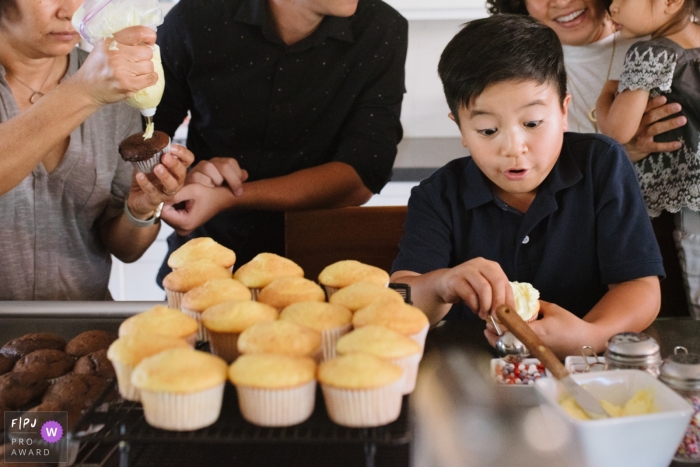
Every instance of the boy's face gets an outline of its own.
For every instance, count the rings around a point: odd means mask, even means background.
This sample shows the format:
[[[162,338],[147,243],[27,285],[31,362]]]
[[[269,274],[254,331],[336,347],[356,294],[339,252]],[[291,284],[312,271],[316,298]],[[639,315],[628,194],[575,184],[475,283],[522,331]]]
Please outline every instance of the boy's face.
[[[570,95],[566,97],[562,106],[556,87],[548,83],[540,84],[533,80],[500,82],[489,86],[468,107],[462,106],[459,110],[459,122],[463,146],[469,149],[475,163],[492,183],[494,193],[506,202],[523,201],[528,206],[536,193],[538,187],[550,172],[558,159],[563,142],[563,134],[567,128],[567,111]]]

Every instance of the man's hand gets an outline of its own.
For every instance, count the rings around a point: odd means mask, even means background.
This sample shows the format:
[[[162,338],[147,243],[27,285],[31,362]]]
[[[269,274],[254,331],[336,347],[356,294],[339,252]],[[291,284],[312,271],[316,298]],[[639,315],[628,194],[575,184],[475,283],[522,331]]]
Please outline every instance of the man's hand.
[[[665,118],[681,111],[681,105],[677,103],[666,104],[666,96],[658,96],[649,101],[646,108],[639,128],[636,134],[630,142],[624,145],[631,161],[636,162],[644,158],[649,154],[655,152],[670,152],[681,148],[681,144],[679,141],[667,142],[654,142],[655,136],[680,127],[687,123],[687,118],[683,116],[679,116],[663,121],[659,121]]]
[[[492,310],[503,304],[515,307],[513,292],[507,277],[498,263],[481,258],[475,258],[445,271],[438,284],[438,294],[445,303],[456,303],[463,301],[482,319],[487,320]]]
[[[138,91],[156,83],[158,76],[151,61],[153,54],[151,47],[155,43],[156,33],[149,28],[141,26],[134,26],[115,33],[113,38],[106,38],[99,41],[90,53],[85,62],[71,79],[80,82],[80,88],[86,90],[96,104],[101,105],[116,102],[132,96]]]
[[[179,235],[187,235],[226,208],[222,201],[227,195],[231,197],[231,192],[228,187],[211,187],[196,183],[186,185],[168,202],[164,206],[160,217],[167,223],[172,226]]]
[[[242,195],[243,191],[243,184],[248,178],[247,170],[241,169],[236,159],[227,157],[219,157],[208,160],[199,162],[189,173],[186,180],[186,184],[197,183],[209,187],[219,187],[227,184],[236,197]]]

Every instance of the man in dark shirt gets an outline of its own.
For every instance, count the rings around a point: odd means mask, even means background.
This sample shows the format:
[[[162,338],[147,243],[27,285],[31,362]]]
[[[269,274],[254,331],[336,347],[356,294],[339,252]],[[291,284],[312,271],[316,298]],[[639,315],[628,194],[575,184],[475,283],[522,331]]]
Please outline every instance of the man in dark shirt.
[[[387,183],[402,133],[399,117],[404,90],[404,67],[407,44],[407,20],[380,0],[320,0],[303,4],[286,0],[236,0],[223,2],[181,1],[170,11],[158,34],[167,85],[155,118],[155,128],[172,135],[189,110],[191,114],[187,143],[198,163],[188,177],[189,183],[163,211],[162,217],[180,233],[168,239],[170,253],[191,237],[208,236],[236,251],[238,267],[262,251],[283,254],[283,211],[363,204]],[[158,281],[169,271],[164,263]]]

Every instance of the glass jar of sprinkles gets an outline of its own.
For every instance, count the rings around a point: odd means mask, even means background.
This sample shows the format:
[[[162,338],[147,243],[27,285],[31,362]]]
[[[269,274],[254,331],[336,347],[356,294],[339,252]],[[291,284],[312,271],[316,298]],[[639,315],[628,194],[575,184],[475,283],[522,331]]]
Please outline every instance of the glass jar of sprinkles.
[[[668,357],[661,366],[659,380],[674,390],[691,404],[694,410],[693,416],[675,455],[674,460],[687,463],[700,463],[700,355],[688,353],[687,348],[678,346],[674,350],[674,354]]]
[[[608,341],[604,355],[605,361],[605,367],[607,370],[620,369],[638,369],[647,372],[656,378],[659,376],[660,367],[662,363],[659,344],[651,337],[642,333],[624,332],[613,335]]]

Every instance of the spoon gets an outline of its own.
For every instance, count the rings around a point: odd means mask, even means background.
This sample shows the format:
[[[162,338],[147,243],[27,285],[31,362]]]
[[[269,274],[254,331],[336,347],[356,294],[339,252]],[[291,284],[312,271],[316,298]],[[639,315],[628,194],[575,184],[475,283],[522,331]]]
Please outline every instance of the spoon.
[[[523,343],[510,332],[503,333],[492,314],[490,318],[497,333],[500,337],[495,344],[496,351],[500,358],[507,362],[511,363],[520,362],[524,358],[530,355],[530,353]]]

